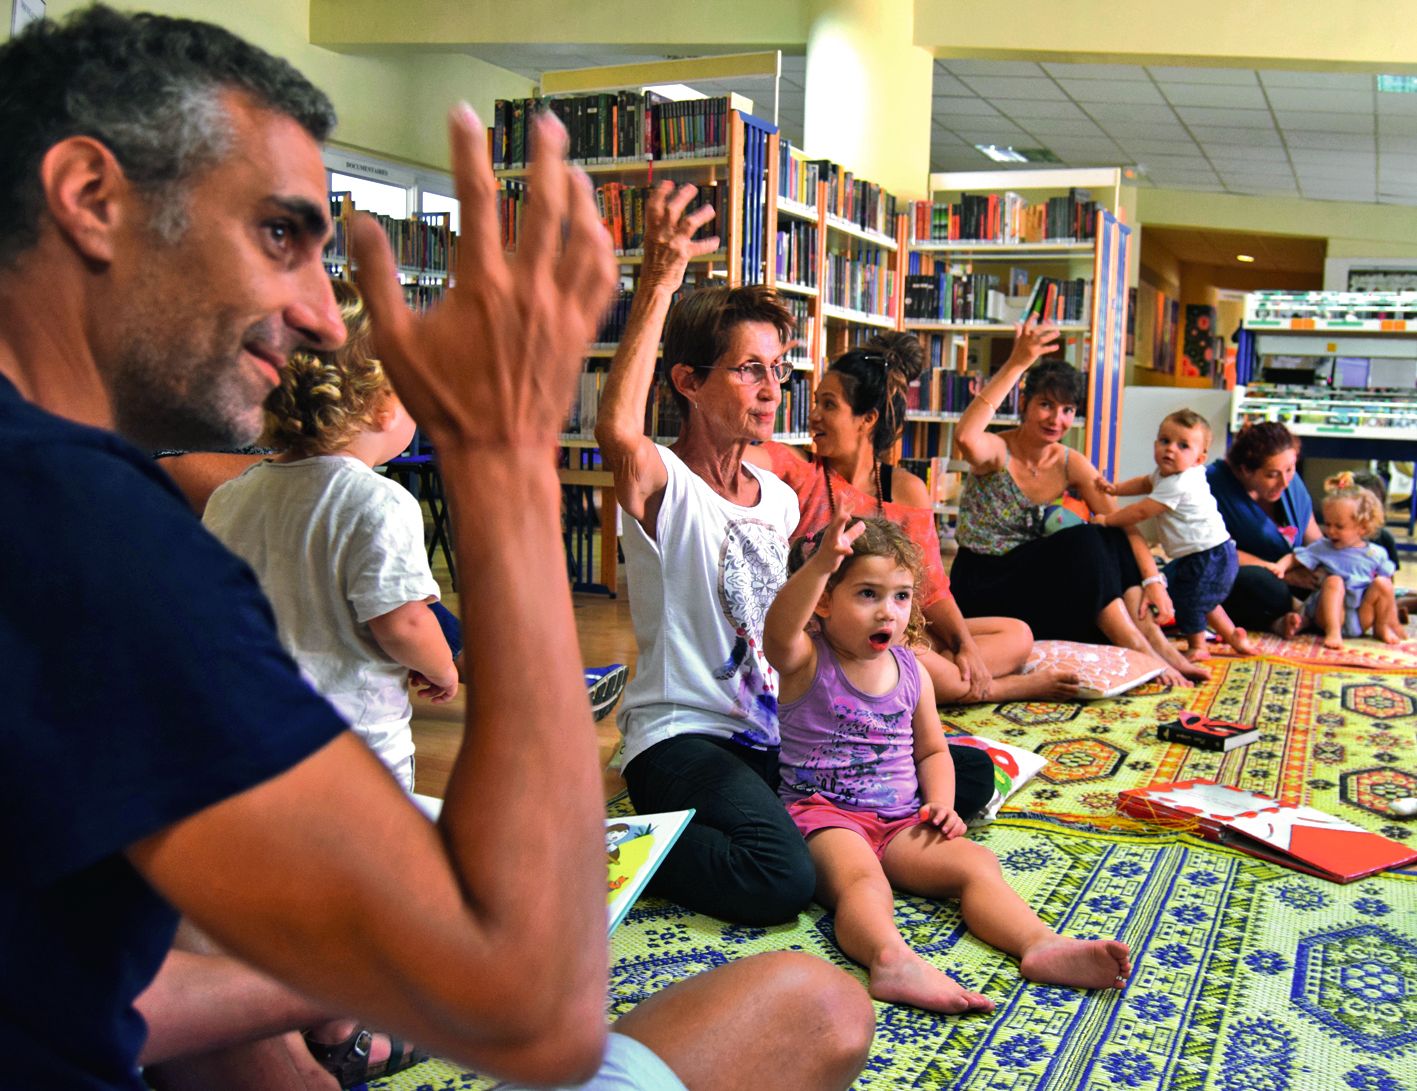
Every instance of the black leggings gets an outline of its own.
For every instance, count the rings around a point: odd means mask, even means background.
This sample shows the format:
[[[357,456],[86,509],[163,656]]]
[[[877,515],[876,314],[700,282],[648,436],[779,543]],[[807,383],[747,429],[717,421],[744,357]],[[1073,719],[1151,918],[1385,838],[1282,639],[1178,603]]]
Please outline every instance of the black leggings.
[[[1036,639],[1055,639],[1094,643],[1110,643],[1097,626],[1097,616],[1112,601],[1120,598],[1125,589],[1140,584],[1141,575],[1125,531],[1088,524],[1069,528],[1023,544],[1000,556],[977,553],[961,545],[950,570],[950,588],[964,617],[1006,616],[1021,619],[1029,625]]]

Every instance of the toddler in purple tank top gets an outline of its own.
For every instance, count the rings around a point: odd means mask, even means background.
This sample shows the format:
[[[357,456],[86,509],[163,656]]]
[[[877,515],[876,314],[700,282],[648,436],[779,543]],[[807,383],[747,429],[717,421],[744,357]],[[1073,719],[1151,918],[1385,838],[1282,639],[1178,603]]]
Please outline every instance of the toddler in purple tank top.
[[[946,1012],[993,1009],[992,1001],[964,988],[908,947],[894,924],[892,887],[927,897],[958,897],[965,924],[976,937],[1019,959],[1021,976],[1038,982],[1088,988],[1121,987],[1131,970],[1129,948],[1118,940],[1076,940],[1056,934],[1010,889],[992,852],[964,838],[965,824],[954,809],[955,776],[928,673],[920,670],[908,646],[923,628],[915,597],[922,568],[919,550],[899,526],[884,519],[852,520],[841,510],[818,537],[800,540],[788,564],[793,572],[766,615],[764,653],[780,675],[781,794],[811,853],[818,872],[817,899],[835,911],[835,936],[843,952],[868,969],[874,998]]]

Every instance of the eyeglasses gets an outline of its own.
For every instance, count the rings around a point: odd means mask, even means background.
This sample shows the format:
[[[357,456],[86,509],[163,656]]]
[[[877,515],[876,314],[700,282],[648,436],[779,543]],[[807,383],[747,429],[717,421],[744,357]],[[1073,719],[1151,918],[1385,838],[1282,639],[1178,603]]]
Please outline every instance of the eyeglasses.
[[[767,382],[770,376],[778,384],[785,383],[794,370],[790,364],[780,361],[770,365],[755,363],[733,366],[717,365],[715,369],[725,370],[742,386],[756,386]]]

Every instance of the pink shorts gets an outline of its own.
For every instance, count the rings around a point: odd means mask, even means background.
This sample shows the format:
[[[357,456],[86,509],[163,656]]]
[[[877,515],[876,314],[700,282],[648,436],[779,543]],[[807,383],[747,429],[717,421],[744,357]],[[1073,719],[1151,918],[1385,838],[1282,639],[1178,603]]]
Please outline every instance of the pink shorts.
[[[788,815],[805,838],[822,829],[839,828],[852,830],[864,838],[879,858],[883,857],[884,851],[895,836],[921,823],[918,814],[895,820],[885,820],[872,811],[853,810],[839,807],[817,792],[803,799],[787,805]]]

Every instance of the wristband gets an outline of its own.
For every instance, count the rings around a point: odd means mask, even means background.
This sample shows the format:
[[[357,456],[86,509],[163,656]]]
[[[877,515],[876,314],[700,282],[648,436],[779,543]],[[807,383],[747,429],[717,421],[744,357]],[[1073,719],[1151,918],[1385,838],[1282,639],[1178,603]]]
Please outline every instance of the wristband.
[[[1164,588],[1168,586],[1165,576],[1160,573],[1142,579],[1140,586],[1144,588],[1151,585],[1158,584]]]
[[[974,397],[988,406],[993,413],[997,414],[999,410],[999,407],[987,399],[982,393],[978,393]]]

